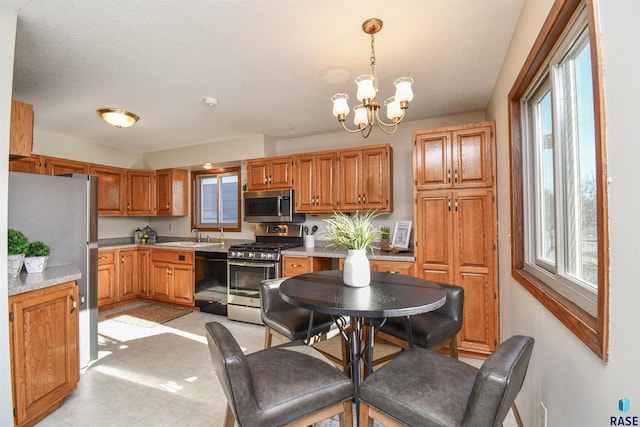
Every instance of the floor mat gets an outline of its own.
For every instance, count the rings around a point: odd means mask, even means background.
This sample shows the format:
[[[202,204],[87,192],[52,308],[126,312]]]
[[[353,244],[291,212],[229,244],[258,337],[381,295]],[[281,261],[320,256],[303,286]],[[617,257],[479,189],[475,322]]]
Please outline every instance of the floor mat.
[[[137,326],[148,327],[153,327],[167,322],[182,316],[191,312],[191,310],[171,306],[156,304],[146,304],[129,309],[109,314],[104,319],[112,319],[121,322]]]

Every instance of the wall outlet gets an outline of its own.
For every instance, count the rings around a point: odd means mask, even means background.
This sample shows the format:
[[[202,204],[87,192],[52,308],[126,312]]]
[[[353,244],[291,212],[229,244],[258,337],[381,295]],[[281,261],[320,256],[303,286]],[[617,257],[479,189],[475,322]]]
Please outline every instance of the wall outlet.
[[[540,402],[540,427],[547,427],[547,409],[543,402],[541,400]]]
[[[169,223],[169,231],[172,231],[173,229],[173,224],[171,223]]]

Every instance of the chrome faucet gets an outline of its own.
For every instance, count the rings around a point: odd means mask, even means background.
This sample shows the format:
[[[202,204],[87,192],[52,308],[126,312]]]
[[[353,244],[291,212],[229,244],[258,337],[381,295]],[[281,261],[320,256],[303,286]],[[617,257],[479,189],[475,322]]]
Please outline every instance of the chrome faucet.
[[[196,236],[197,242],[201,242],[201,232],[196,228],[195,228],[191,230],[192,233],[196,233]]]

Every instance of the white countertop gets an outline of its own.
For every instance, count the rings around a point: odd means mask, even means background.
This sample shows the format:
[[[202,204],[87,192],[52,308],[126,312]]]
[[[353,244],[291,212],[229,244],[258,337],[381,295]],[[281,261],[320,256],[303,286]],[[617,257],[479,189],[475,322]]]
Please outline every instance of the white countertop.
[[[41,273],[23,273],[15,279],[8,279],[8,295],[10,296],[39,289],[63,283],[80,279],[82,276],[80,271],[75,265],[63,265],[65,266],[48,267]]]

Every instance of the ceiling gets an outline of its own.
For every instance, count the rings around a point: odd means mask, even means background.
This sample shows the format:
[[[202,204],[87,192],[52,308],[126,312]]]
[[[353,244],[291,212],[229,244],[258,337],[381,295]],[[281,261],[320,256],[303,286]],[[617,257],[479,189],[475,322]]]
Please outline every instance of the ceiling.
[[[155,1],[129,0],[90,1],[84,0],[0,0],[0,8],[18,14],[13,93],[14,98],[34,105],[36,130],[71,136],[87,143],[102,144],[141,153],[262,134],[281,139],[339,131],[341,127],[331,113],[331,96],[339,91],[349,93],[351,108],[355,97],[354,77],[369,72],[370,37],[361,30],[362,21],[373,16],[383,19],[385,25],[375,38],[376,68],[381,101],[394,94],[393,81],[399,76],[413,76],[415,97],[404,120],[416,120],[481,110],[485,108],[499,72],[524,0],[322,0],[159,0]],[[120,129],[104,124],[95,111],[106,106],[127,109],[142,117],[134,127]],[[218,97],[219,104],[211,108],[202,101],[207,96]],[[346,120],[352,125],[352,113]]]

